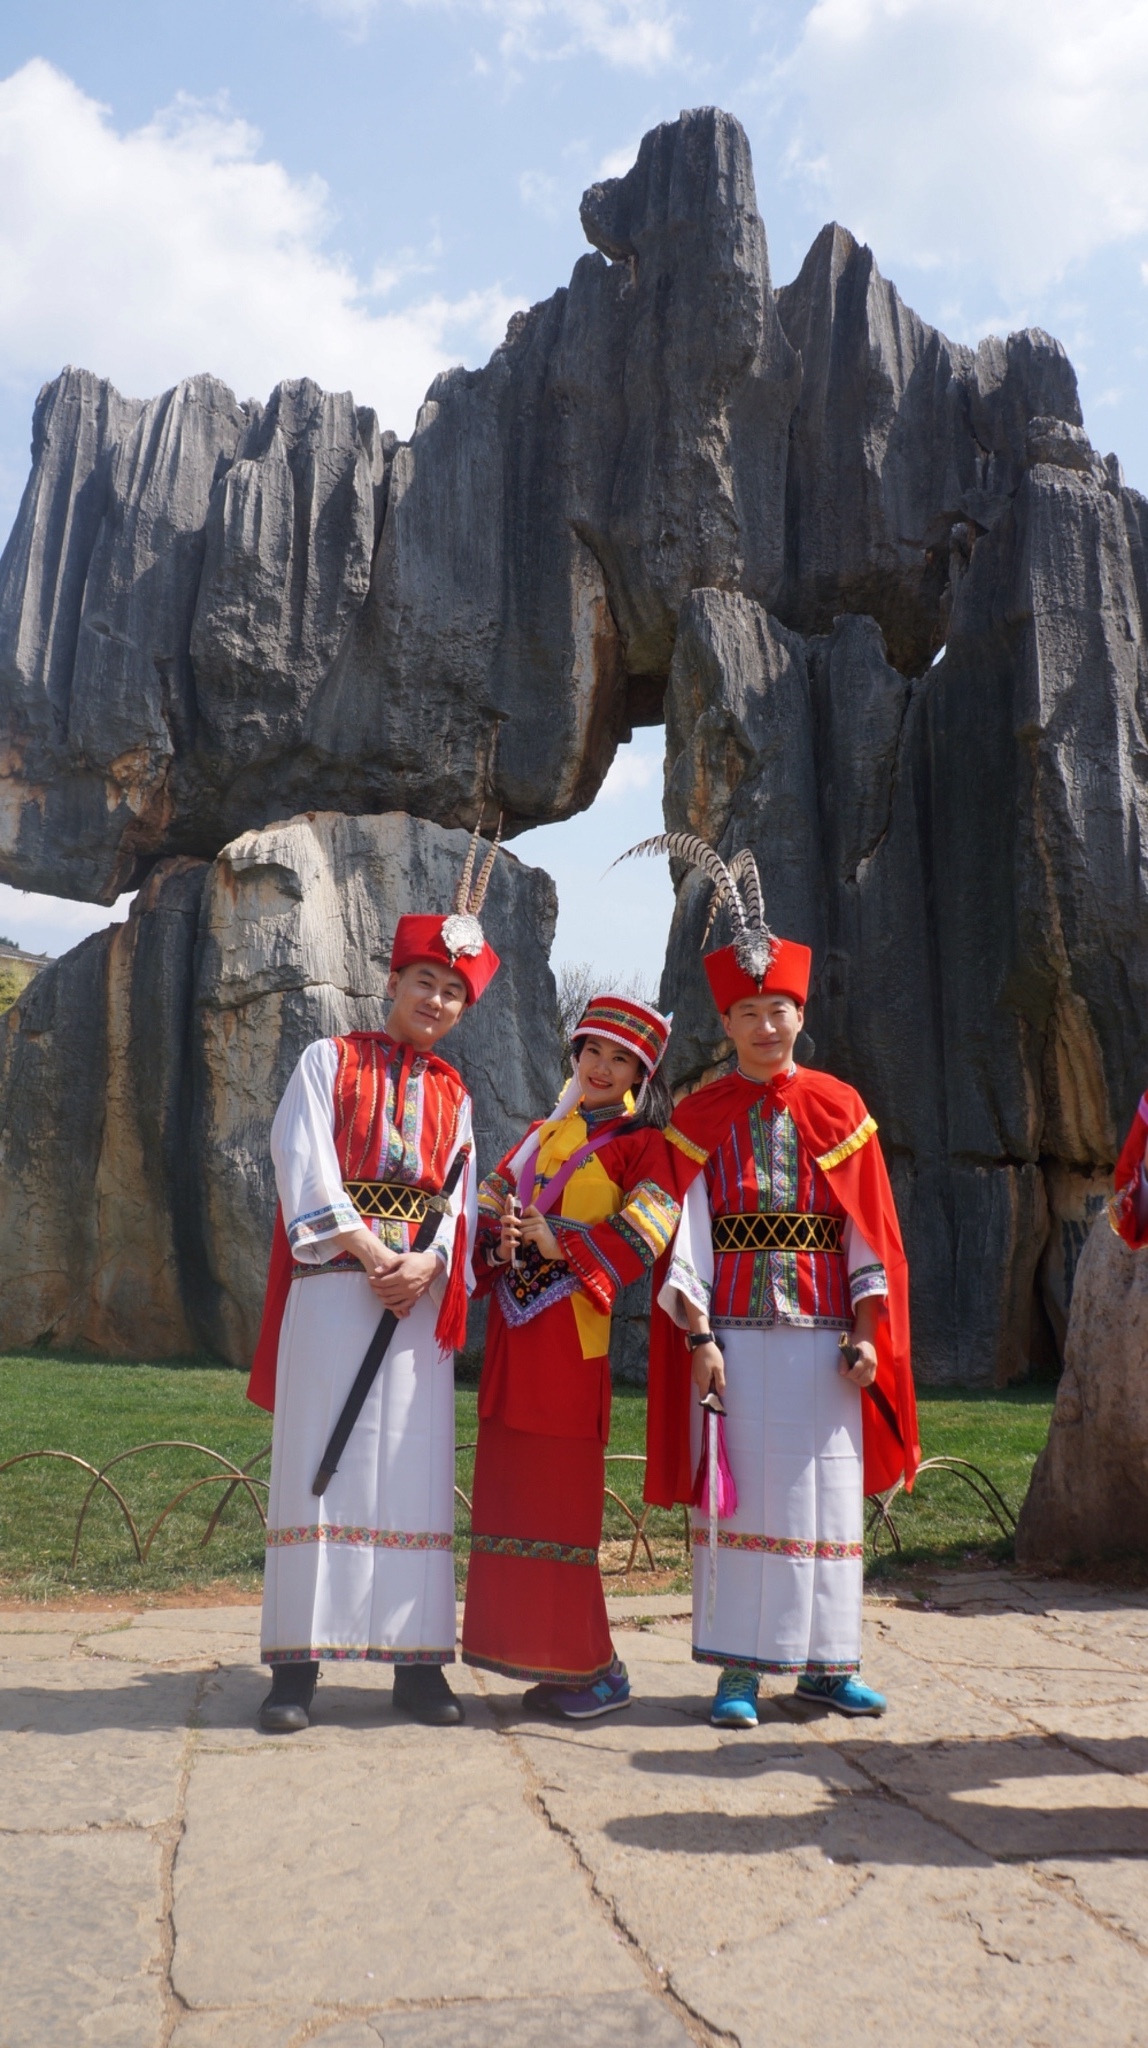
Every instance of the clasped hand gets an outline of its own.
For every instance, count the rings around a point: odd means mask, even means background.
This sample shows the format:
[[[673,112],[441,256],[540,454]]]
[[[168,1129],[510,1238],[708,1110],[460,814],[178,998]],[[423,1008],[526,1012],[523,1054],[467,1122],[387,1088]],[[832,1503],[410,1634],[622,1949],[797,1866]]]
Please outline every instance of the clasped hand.
[[[552,1261],[562,1258],[561,1249],[545,1217],[532,1202],[520,1215],[514,1214],[509,1207],[504,1209],[500,1229],[499,1258],[504,1263],[509,1263],[523,1243],[534,1244],[543,1258]]]
[[[359,1261],[368,1277],[372,1291],[382,1303],[400,1319],[405,1318],[436,1277],[439,1267],[437,1255],[433,1251],[399,1253],[384,1244],[365,1225],[338,1234],[340,1249],[349,1252]]]

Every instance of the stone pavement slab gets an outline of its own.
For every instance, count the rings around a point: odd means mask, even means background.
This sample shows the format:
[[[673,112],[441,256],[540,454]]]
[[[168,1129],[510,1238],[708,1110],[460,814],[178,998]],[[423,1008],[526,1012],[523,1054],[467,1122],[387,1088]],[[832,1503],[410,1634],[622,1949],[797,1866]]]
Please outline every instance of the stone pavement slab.
[[[256,1607],[0,1615],[0,2048],[304,2048],[597,2048],[740,2044],[742,2048],[951,2048],[1148,2048],[1148,1603],[1139,1597],[998,1571],[942,1577],[921,1597],[884,1594],[866,1604],[866,1675],[891,1695],[885,1720],[853,1722],[796,1703],[786,1682],[764,1685],[760,1727],[744,1735],[714,1730],[707,1719],[714,1672],[693,1665],[680,1595],[615,1602],[616,1637],[636,1687],[629,1711],[578,1727],[525,1717],[518,1685],[455,1668],[469,1717],[461,1730],[426,1731],[393,1716],[388,1673],[350,1664],[326,1670],[308,1733],[274,1741],[252,1726],[264,1689]]]

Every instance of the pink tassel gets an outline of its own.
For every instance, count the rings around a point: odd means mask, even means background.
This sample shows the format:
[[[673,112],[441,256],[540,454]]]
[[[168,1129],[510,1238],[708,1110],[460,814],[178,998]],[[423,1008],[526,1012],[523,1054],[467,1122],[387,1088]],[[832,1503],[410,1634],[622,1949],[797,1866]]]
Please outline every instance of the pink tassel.
[[[720,1520],[734,1515],[738,1506],[738,1494],[727,1450],[724,1417],[719,1417],[717,1434],[718,1452],[718,1493],[717,1510]]]
[[[738,1502],[737,1489],[727,1450],[724,1416],[717,1418],[717,1463],[716,1512],[719,1519],[724,1519],[736,1513]],[[708,1513],[711,1509],[709,1466],[709,1430],[707,1417],[703,1423],[701,1455],[698,1464],[691,1495],[691,1504]]]

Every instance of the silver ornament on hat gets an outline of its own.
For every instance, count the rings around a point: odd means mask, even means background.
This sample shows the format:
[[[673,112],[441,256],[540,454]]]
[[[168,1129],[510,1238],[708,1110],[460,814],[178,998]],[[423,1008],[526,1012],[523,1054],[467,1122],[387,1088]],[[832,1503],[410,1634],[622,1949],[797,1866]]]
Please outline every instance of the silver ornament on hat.
[[[456,891],[453,912],[443,919],[441,930],[442,941],[453,963],[459,958],[472,958],[481,954],[487,941],[478,918],[485,899],[495,859],[500,846],[502,819],[500,815],[494,839],[476,881],[472,883],[480,838],[481,818],[472,835],[463,871]]]
[[[703,872],[713,884],[714,892],[701,942],[704,946],[720,908],[727,908],[734,926],[733,947],[738,966],[760,986],[777,954],[778,942],[765,919],[762,889],[755,858],[748,848],[741,850],[728,864],[700,837],[683,831],[658,835],[629,848],[612,865],[634,856],[665,853]]]

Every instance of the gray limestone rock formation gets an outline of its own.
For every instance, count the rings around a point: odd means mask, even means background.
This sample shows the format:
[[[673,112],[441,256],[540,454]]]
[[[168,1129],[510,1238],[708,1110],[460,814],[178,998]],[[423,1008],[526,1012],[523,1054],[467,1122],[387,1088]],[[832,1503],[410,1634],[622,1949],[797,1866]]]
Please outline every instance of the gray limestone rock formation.
[[[46,1342],[130,1357],[175,1355],[203,1346],[241,1365],[249,1362],[258,1325],[274,1201],[267,1137],[276,1104],[302,1047],[317,1036],[380,1025],[394,920],[407,909],[450,901],[466,847],[465,836],[396,814],[362,819],[313,813],[234,840],[211,866],[180,858],[162,864],[139,893],[128,921],[92,938],[44,971],[0,1024],[0,1227],[19,1250],[0,1278],[0,1348]],[[547,963],[556,905],[550,878],[506,855],[496,862],[483,918],[488,935],[506,962],[487,993],[443,1047],[473,1091],[479,1165],[485,1169],[558,1094],[556,992]]]
[[[438,377],[405,444],[349,398],[285,383],[263,409],[202,376],[145,405],[72,371],[40,396],[27,494],[0,568],[0,877],[104,901],[166,861],[214,861],[189,1022],[172,987],[158,997],[169,1091],[186,1052],[196,1075],[197,1224],[165,1223],[207,1277],[178,1291],[195,1331],[238,1356],[251,1334],[245,1264],[264,1225],[240,1198],[262,1141],[255,1108],[300,1036],[356,1016],[377,991],[383,929],[349,908],[322,936],[306,905],[332,900],[340,861],[364,872],[377,811],[434,821],[411,834],[472,822],[484,800],[494,730],[493,791],[513,831],[584,807],[634,722],[667,720],[667,820],[759,854],[774,923],[817,948],[813,1057],[858,1082],[881,1119],[913,1261],[917,1367],[925,1378],[988,1381],[1020,1373],[1062,1344],[1075,1260],[1148,1065],[1146,632],[1148,507],[1089,446],[1065,352],[1039,331],[962,349],[917,318],[844,229],[825,228],[794,282],[774,293],[745,134],[731,116],[701,108],[650,132],[630,173],[587,191],[581,214],[592,248],[554,297],[515,318],[487,367]],[[190,931],[192,866],[153,879],[134,925],[68,958],[28,1003],[53,1006],[61,1060],[114,988],[145,988],[144,930]],[[720,1050],[696,958],[706,907],[693,877],[682,884],[666,972],[679,1076],[703,1073]],[[19,1328],[95,1330],[96,1209],[55,1271],[35,1204],[20,1226],[47,1293]],[[539,1069],[522,1081],[489,1049],[478,1069],[505,1128],[549,1100]],[[85,1051],[85,1145],[97,1186],[106,1164],[96,1044]],[[546,982],[534,937],[510,927],[506,989]],[[6,1058],[51,1062],[53,1037],[15,1024]],[[312,808],[350,814],[342,825],[272,827],[267,821]],[[98,1057],[117,1071],[131,1055],[105,1025]],[[283,859],[243,850],[287,832]],[[10,1149],[32,1114],[15,1094]]]
[[[890,665],[875,621],[843,616],[828,635],[803,640],[744,597],[701,590],[684,606],[667,699],[667,822],[757,853],[774,927],[813,945],[818,961],[808,1019],[818,1062],[856,1082],[878,1116],[897,1192],[913,1272],[914,1360],[921,1378],[970,1382],[1009,1378],[1051,1358],[1063,1330],[1072,1265],[1087,1217],[1106,1187],[1118,1136],[1142,1086],[1148,1001],[1148,793],[1146,789],[1144,504],[1071,434],[1046,433],[1042,422],[1036,455],[991,532],[977,539],[953,602],[945,657],[911,683]],[[691,875],[681,890],[662,1001],[675,1008],[678,1076],[706,1071],[720,1048],[698,961],[707,890]]]
[[[1016,1546],[1018,1561],[1029,1565],[1089,1563],[1148,1553],[1148,1309],[1148,1254],[1129,1250],[1101,1215],[1094,1223],[1077,1265],[1065,1359],[1047,1444],[1036,1463],[1018,1524]]]

